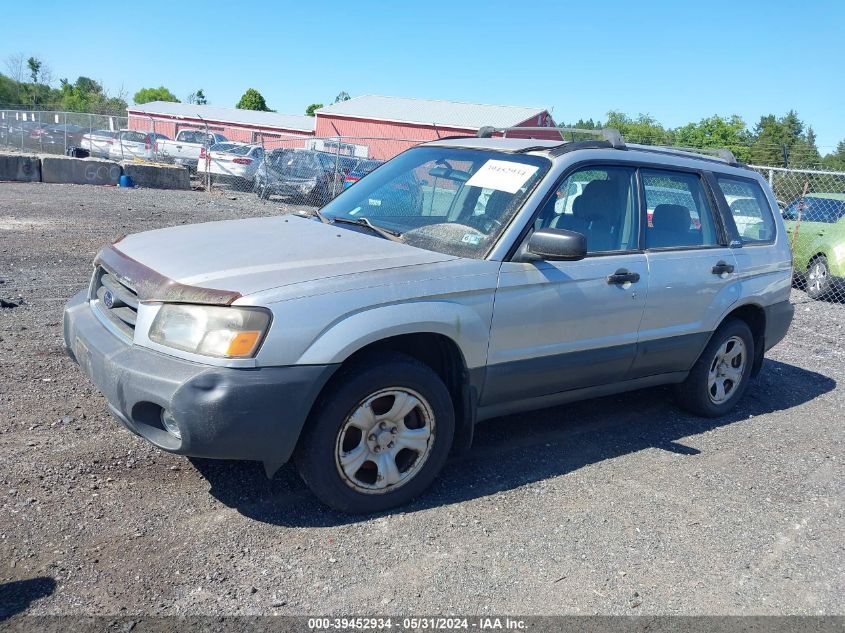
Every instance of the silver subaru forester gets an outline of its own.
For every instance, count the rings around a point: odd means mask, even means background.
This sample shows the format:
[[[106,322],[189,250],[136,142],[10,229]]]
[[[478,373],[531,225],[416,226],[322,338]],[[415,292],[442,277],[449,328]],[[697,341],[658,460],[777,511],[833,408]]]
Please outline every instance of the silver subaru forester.
[[[98,254],[89,288],[72,298],[65,309],[64,335],[68,352],[105,395],[112,413],[130,430],[169,452],[192,456],[262,461],[269,476],[291,458],[318,499],[343,512],[374,512],[403,504],[426,489],[452,452],[469,447],[476,422],[505,414],[662,384],[674,384],[680,406],[701,416],[723,416],[741,399],[768,350],[785,336],[791,321],[791,255],[775,198],[764,180],[725,152],[710,157],[686,151],[624,144],[618,133],[604,132],[605,140],[567,142],[503,138],[453,138],[420,145],[399,155],[339,195],[312,218],[291,215],[180,226],[127,236]],[[740,223],[733,216],[725,197],[741,195],[751,200]]]

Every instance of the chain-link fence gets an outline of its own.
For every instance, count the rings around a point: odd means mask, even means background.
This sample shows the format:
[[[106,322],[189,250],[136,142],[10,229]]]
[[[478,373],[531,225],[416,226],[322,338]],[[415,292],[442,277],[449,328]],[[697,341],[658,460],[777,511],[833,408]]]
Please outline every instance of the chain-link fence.
[[[845,302],[845,172],[817,170],[788,169],[755,165],[751,167],[765,176],[775,194],[783,217],[793,254],[795,275],[795,286],[804,292],[811,299]],[[752,206],[743,196],[735,196],[729,202],[736,218]]]
[[[127,127],[127,117],[118,115],[50,111],[24,110],[0,110],[0,146],[5,150],[12,150],[50,154],[66,154],[73,148],[79,148],[94,156],[111,157],[109,152],[120,131]]]

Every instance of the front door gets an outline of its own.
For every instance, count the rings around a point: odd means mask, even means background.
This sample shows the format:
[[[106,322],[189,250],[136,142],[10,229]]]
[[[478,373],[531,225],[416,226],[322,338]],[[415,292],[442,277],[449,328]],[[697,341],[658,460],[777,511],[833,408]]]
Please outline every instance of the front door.
[[[649,273],[645,254],[639,251],[639,211],[635,168],[597,165],[579,169],[565,178],[535,221],[535,228],[563,228],[584,233],[587,238],[588,257],[580,261],[504,262],[501,267],[492,323],[486,380],[480,402],[481,406],[493,406],[505,402],[535,398],[570,390],[624,380],[635,357],[637,335],[645,304]]]

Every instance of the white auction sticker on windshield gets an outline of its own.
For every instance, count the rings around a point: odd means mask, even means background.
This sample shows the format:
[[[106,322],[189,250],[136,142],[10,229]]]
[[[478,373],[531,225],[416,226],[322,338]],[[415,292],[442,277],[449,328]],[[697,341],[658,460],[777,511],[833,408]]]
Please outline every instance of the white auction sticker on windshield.
[[[466,186],[473,186],[512,193],[516,193],[529,179],[538,170],[538,166],[500,160],[490,159],[466,182]]]

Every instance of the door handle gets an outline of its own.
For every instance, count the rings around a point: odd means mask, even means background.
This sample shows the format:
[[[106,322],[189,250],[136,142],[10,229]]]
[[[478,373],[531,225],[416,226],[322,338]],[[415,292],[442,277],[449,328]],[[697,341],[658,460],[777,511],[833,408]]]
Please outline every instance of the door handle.
[[[613,274],[607,277],[607,284],[616,284],[635,283],[639,281],[640,277],[639,273],[629,271],[623,268],[618,270]]]
[[[723,261],[719,261],[711,270],[714,275],[721,275],[734,272],[734,266]]]

